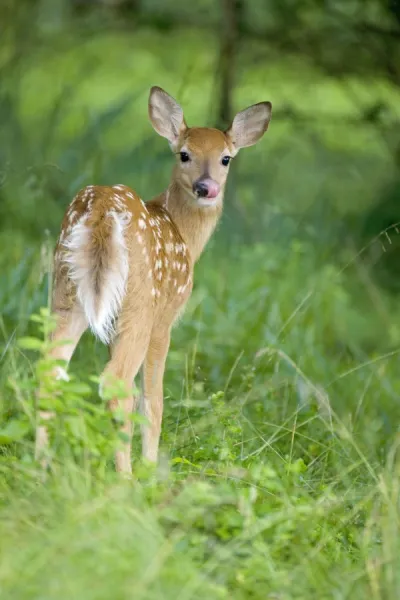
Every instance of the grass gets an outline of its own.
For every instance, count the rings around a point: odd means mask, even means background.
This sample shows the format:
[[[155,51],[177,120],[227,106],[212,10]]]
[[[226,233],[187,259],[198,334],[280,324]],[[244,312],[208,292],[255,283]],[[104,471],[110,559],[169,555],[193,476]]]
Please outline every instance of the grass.
[[[397,233],[390,231],[391,242],[372,228],[365,242],[360,233],[363,217],[397,175],[384,152],[380,135],[367,126],[363,129],[307,128],[277,122],[264,146],[249,150],[234,167],[223,222],[197,267],[194,293],[182,321],[174,331],[165,380],[166,405],[159,467],[155,470],[139,461],[139,436],[135,434],[134,481],[122,481],[113,473],[112,456],[119,439],[106,408],[98,398],[96,379],[106,362],[107,350],[86,333],[71,363],[72,382],[48,382],[57,416],[52,432],[52,470],[44,482],[33,458],[35,387],[43,365],[45,313],[39,309],[48,305],[48,265],[62,213],[74,192],[86,182],[125,181],[150,196],[164,187],[172,161],[161,141],[150,137],[143,115],[144,88],[149,87],[148,72],[175,94],[179,86],[193,118],[203,119],[207,113],[195,79],[184,78],[189,64],[181,53],[177,60],[173,48],[191,43],[199,59],[194,72],[203,74],[211,94],[210,51],[195,35],[181,32],[168,52],[163,37],[141,31],[133,38],[103,33],[79,46],[66,35],[51,57],[43,45],[21,64],[20,87],[11,76],[1,90],[0,119],[3,126],[0,252],[0,592],[2,598],[145,599],[348,599],[396,600],[399,596],[399,432],[399,310],[397,297],[378,287],[368,258],[381,259],[383,245],[394,247]],[[317,82],[317,96],[307,89],[307,107],[312,111],[329,96],[329,110],[351,112],[342,89],[305,66],[302,73],[283,58],[263,71],[256,65],[244,74],[238,97],[243,104],[264,97],[267,75],[278,106],[288,97],[302,98],[295,90],[306,80]],[[78,67],[95,58],[97,66],[83,81]],[[397,92],[385,86],[385,98],[394,102]],[[377,94],[383,83],[368,84]],[[37,97],[38,85],[50,92]]]
[[[292,249],[290,260],[261,246],[216,259],[218,244],[214,244],[200,265],[195,292],[182,324],[175,330],[165,383],[166,403],[160,468],[154,473],[138,461],[139,438],[135,439],[135,470],[139,482],[121,482],[114,476],[110,457],[117,442],[89,375],[99,373],[105,360],[104,349],[86,335],[71,365],[72,384],[63,384],[54,435],[53,472],[44,484],[32,459],[32,426],[30,420],[37,354],[20,347],[6,330],[7,343],[2,361],[3,420],[21,425],[15,431],[3,427],[2,482],[0,488],[0,582],[3,598],[52,598],[59,593],[72,598],[269,598],[364,598],[396,598],[399,590],[398,573],[399,472],[398,453],[398,351],[367,357],[351,326],[354,311],[332,266],[318,271],[308,270],[309,248]],[[274,271],[280,273],[272,290],[264,286]],[[38,323],[27,328],[39,341]]]

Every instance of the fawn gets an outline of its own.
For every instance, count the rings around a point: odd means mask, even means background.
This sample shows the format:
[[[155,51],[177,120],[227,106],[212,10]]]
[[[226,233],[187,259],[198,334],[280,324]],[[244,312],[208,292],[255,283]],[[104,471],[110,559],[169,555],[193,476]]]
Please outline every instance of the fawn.
[[[210,128],[187,127],[181,106],[160,87],[152,87],[148,107],[150,120],[156,132],[167,139],[176,159],[170,184],[165,192],[145,204],[132,189],[124,185],[86,187],[77,194],[65,213],[54,257],[53,312],[58,320],[53,336],[54,341],[69,340],[65,345],[57,345],[52,351],[53,358],[69,362],[80,338],[87,327],[110,348],[110,359],[102,376],[104,386],[108,375],[123,381],[128,390],[132,388],[135,377],[142,366],[143,406],[148,422],[142,429],[142,456],[149,461],[157,462],[163,407],[163,379],[172,325],[182,311],[192,291],[194,265],[199,258],[221,215],[224,191],[230,162],[240,148],[254,145],[268,128],[272,107],[270,102],[255,104],[237,114],[227,131]],[[110,402],[111,411],[121,406],[126,417],[122,430],[131,438],[132,428],[129,415],[137,407],[138,399],[131,394],[122,401],[116,399]],[[51,413],[42,411],[36,438],[36,455],[40,456],[48,442],[45,421],[52,417]],[[131,442],[116,452],[116,470],[131,473]],[[67,377],[66,371],[58,367],[55,377]]]

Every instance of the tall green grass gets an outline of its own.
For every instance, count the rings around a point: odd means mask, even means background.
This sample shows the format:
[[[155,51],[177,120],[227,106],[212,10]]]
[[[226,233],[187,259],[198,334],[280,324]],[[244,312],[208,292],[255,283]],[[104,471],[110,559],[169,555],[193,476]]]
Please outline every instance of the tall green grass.
[[[333,266],[318,271],[306,268],[312,255],[307,248],[291,248],[290,259],[263,246],[218,257],[218,244],[213,245],[199,267],[196,289],[183,321],[174,333],[165,382],[166,404],[159,469],[154,473],[139,461],[139,438],[135,436],[134,471],[138,480],[120,483],[112,471],[113,434],[109,419],[102,409],[90,374],[99,374],[106,358],[102,348],[86,335],[71,364],[72,387],[62,390],[54,433],[52,469],[45,483],[32,459],[33,423],[26,417],[34,400],[36,352],[20,349],[13,336],[8,336],[2,360],[3,453],[1,462],[0,513],[2,533],[0,547],[0,583],[3,598],[52,598],[61,593],[74,598],[306,598],[355,597],[396,598],[399,592],[398,571],[399,468],[397,455],[398,435],[398,351],[368,356],[362,349],[362,337],[352,323],[356,313]],[[40,338],[35,322],[26,331]],[[28,423],[21,431],[14,425]],[[265,283],[274,280],[273,290]]]

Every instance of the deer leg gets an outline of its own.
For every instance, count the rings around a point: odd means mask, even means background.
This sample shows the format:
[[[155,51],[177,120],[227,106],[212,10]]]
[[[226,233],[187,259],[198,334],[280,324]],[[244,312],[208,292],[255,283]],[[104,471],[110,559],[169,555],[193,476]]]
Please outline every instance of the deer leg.
[[[150,423],[142,426],[142,453],[143,457],[152,462],[157,462],[163,410],[163,380],[166,360],[169,348],[170,340],[170,332],[168,328],[164,331],[158,331],[152,334],[143,367],[143,382],[144,386],[143,395],[144,413]]]
[[[122,408],[124,415],[125,421],[120,430],[127,434],[129,438],[123,449],[118,449],[115,456],[116,468],[117,471],[130,474],[132,472],[131,461],[131,441],[133,430],[132,423],[130,417],[133,410],[136,410],[139,398],[130,393],[135,378],[143,362],[147,349],[149,338],[149,334],[144,330],[133,331],[129,328],[121,332],[111,348],[111,358],[104,371],[102,377],[102,387],[107,386],[107,379],[110,375],[109,384],[112,385],[115,379],[122,381],[127,392],[127,396],[123,399],[117,398],[113,398],[110,403],[111,410]]]
[[[57,326],[51,337],[51,342],[60,342],[65,339],[66,343],[52,348],[48,357],[57,360],[64,360],[68,364],[81,337],[88,325],[87,321],[83,313],[77,305],[73,309],[56,311],[55,315],[57,319]],[[44,452],[48,446],[48,433],[47,428],[42,421],[47,421],[54,416],[54,412],[39,410],[39,417],[40,423],[36,429],[35,450],[35,458],[41,461],[42,467],[46,467],[48,462],[44,456]],[[53,376],[58,379],[64,379],[68,377],[66,372],[61,366],[56,366],[52,372]],[[40,388],[38,394],[40,399],[41,392]]]

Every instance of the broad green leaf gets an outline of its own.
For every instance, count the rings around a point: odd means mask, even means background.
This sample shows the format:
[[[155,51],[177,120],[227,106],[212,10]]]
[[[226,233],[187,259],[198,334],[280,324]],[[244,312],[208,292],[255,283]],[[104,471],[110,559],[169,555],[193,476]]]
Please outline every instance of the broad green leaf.
[[[14,419],[9,421],[4,428],[0,429],[0,444],[4,444],[4,445],[19,441],[26,435],[30,428],[28,423],[22,421],[20,420]]]
[[[33,337],[23,337],[18,340],[18,346],[21,348],[28,350],[41,350],[43,346],[43,341]]]

